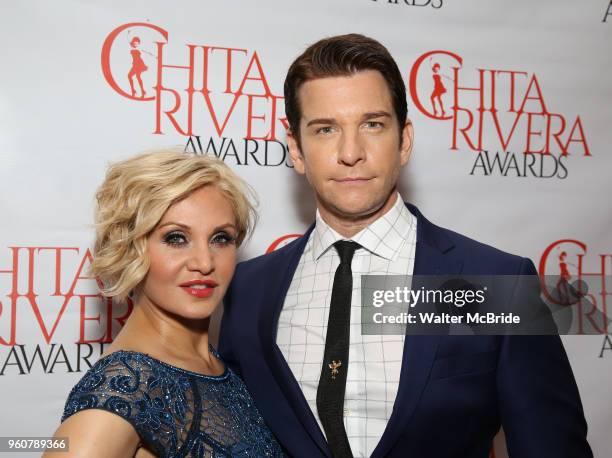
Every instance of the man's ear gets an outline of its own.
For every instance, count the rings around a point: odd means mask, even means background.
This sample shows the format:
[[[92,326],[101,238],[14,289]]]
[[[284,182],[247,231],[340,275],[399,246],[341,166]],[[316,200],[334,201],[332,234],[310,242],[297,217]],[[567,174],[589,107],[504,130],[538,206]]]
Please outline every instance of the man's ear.
[[[401,137],[402,139],[402,145],[400,149],[400,162],[403,167],[408,161],[412,150],[414,138],[414,134],[412,125],[411,121],[407,119],[402,129]]]
[[[289,153],[293,163],[295,171],[300,174],[305,174],[305,167],[302,152],[298,144],[298,141],[295,135],[290,128],[287,132],[287,142]]]

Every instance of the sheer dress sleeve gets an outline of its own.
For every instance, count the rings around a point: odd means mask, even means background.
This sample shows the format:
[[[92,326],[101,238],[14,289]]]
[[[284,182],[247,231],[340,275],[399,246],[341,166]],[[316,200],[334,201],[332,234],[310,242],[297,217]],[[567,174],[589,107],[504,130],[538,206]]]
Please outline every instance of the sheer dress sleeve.
[[[284,456],[281,448],[267,427],[242,381],[228,368],[222,376],[208,376],[174,367],[139,352],[119,351],[101,359],[92,367],[70,392],[62,417],[62,422],[79,411],[90,409],[101,409],[120,416],[132,425],[147,448],[160,457],[176,457],[191,456],[204,457],[237,456]]]

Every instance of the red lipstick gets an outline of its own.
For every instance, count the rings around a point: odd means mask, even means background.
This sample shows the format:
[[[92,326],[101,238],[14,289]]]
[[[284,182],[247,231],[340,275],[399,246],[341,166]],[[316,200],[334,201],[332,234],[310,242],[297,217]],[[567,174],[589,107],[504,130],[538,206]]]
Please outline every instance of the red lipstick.
[[[209,280],[191,280],[180,285],[187,293],[195,297],[200,298],[207,298],[211,296],[214,292],[214,288],[219,285],[215,281]]]

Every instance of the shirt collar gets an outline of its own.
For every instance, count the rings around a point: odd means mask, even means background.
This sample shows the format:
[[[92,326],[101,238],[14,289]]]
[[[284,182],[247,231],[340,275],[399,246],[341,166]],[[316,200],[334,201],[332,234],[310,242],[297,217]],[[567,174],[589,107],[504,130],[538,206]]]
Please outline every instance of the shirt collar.
[[[397,192],[397,199],[393,206],[383,215],[350,239],[358,243],[369,252],[389,260],[395,260],[399,255],[400,249],[410,233],[416,226],[416,219],[407,209],[400,194]],[[317,209],[315,227],[313,233],[313,260],[317,260],[332,247],[335,242],[345,239],[325,222]]]

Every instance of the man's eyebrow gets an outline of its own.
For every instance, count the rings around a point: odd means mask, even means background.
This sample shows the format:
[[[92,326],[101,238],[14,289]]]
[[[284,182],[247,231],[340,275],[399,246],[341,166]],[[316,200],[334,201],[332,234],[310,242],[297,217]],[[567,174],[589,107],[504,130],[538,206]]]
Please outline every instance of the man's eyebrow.
[[[387,111],[381,110],[382,111],[369,112],[365,113],[362,117],[363,120],[368,120],[382,117],[386,117],[391,118],[391,114]],[[332,118],[317,118],[308,122],[306,126],[308,127],[313,125],[322,124],[334,124],[336,121]]]
[[[391,118],[391,114],[383,110],[383,111],[370,112],[366,113],[363,115],[363,119],[366,120],[378,118],[383,117],[387,117]]]
[[[336,121],[332,118],[318,118],[312,120],[307,123],[307,127],[317,124],[334,124],[335,122]]]

